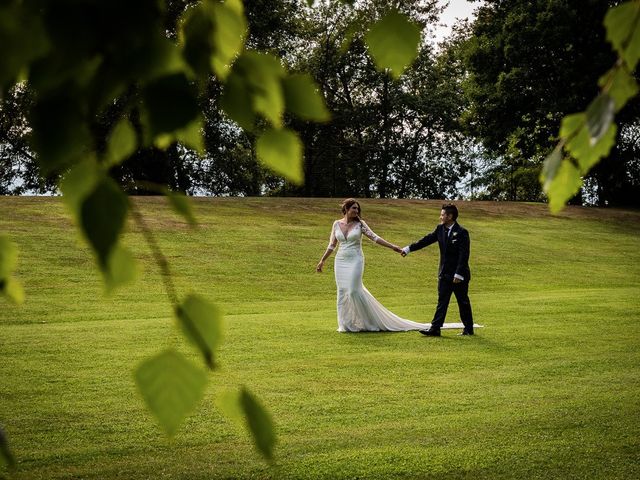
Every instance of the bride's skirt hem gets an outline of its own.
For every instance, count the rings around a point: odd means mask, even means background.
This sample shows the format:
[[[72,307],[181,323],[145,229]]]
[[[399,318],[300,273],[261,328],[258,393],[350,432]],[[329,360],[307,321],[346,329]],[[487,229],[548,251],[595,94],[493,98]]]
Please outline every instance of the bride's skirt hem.
[[[396,329],[394,330],[381,328],[375,329],[353,329],[351,330],[339,327],[336,331],[339,333],[356,333],[377,332],[381,332],[398,333],[410,331],[415,331],[419,330],[423,328],[429,328],[426,326],[422,327],[418,327],[405,329]]]

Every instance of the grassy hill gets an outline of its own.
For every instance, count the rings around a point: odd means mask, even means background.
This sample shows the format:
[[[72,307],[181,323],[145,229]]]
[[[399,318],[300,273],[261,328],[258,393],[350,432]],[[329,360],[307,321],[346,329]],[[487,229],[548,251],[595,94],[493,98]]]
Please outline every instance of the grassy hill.
[[[559,216],[550,216],[543,204],[460,202],[460,223],[470,231],[472,280],[470,291],[476,321],[487,326],[470,339],[447,331],[442,338],[427,338],[415,333],[337,334],[332,261],[321,275],[313,270],[328,241],[331,224],[339,215],[337,199],[194,199],[200,229],[192,231],[157,198],[135,198],[168,258],[180,295],[196,292],[214,301],[225,311],[226,337],[220,353],[220,369],[213,374],[204,400],[173,440],[168,440],[145,409],[131,374],[138,362],[166,346],[180,343],[158,272],[136,226],[130,224],[124,240],[138,260],[142,271],[134,285],[107,298],[89,250],[81,241],[59,198],[0,198],[0,232],[8,233],[21,249],[18,276],[27,291],[27,303],[19,308],[0,301],[0,418],[19,463],[15,478],[146,479],[277,478],[376,479],[401,478],[589,478],[640,479],[640,212],[569,207]],[[430,322],[436,303],[437,246],[432,246],[404,258],[365,239],[365,285],[384,305],[405,318]],[[243,383],[265,403],[275,419],[278,437],[275,466],[265,465],[245,433],[220,414],[214,403],[223,390]],[[364,200],[362,215],[377,234],[402,246],[431,231],[437,222],[440,201]],[[447,320],[459,321],[454,299]]]

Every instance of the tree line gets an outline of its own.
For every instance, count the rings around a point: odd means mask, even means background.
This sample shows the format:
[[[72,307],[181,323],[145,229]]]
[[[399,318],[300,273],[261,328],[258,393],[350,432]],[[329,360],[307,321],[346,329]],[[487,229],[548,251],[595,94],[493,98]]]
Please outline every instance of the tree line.
[[[617,59],[605,37],[603,18],[609,7],[621,2],[598,0],[479,1],[474,20],[458,23],[449,37],[436,46],[427,33],[437,22],[442,9],[435,0],[398,1],[398,9],[421,27],[423,36],[416,59],[399,79],[376,69],[363,41],[367,26],[389,9],[388,2],[372,0],[348,6],[338,2],[317,2],[311,7],[297,0],[255,0],[245,2],[248,47],[278,55],[290,72],[310,72],[323,95],[332,118],[323,124],[286,116],[284,122],[299,133],[304,145],[304,185],[297,185],[274,174],[256,158],[255,134],[240,127],[222,111],[222,84],[212,75],[200,96],[198,107],[203,115],[204,151],[200,154],[176,141],[168,148],[140,148],[109,173],[129,194],[155,194],[159,184],[192,195],[263,195],[440,198],[468,198],[494,200],[546,201],[538,180],[544,159],[554,145],[561,117],[584,109],[596,92],[598,78]],[[572,203],[635,206],[640,205],[640,101],[636,97],[619,114],[616,147],[584,180],[584,185]],[[34,101],[29,85],[22,83],[13,88],[0,104],[0,194],[55,191],[59,172],[42,175],[30,146],[30,128],[26,113]],[[114,103],[94,124],[91,133],[99,144],[106,145],[108,133],[122,114],[123,101]],[[197,1],[175,0],[167,2],[165,25],[168,37],[177,41],[179,17]]]

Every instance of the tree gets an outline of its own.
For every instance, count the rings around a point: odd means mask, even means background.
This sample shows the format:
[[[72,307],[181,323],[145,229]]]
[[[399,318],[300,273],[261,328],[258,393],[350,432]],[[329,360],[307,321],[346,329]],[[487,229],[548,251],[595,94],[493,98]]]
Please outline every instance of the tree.
[[[464,174],[467,164],[458,122],[464,103],[460,85],[453,80],[459,77],[454,70],[460,66],[448,58],[437,56],[432,46],[425,41],[421,43],[416,61],[398,79],[377,70],[367,54],[365,34],[366,25],[384,15],[387,2],[367,2],[350,9],[334,4],[325,5],[309,11],[303,36],[306,40],[303,51],[292,56],[300,59],[293,67],[311,72],[321,88],[332,115],[331,123],[318,125],[299,122],[293,124],[305,140],[305,162],[306,182],[304,187],[280,190],[294,195],[317,196],[336,196],[347,195],[391,197],[399,196],[428,198],[455,197],[458,193],[456,183]],[[435,22],[440,11],[434,2],[411,1],[402,3],[403,12],[423,27]]]
[[[42,178],[35,156],[29,145],[29,136],[30,130],[26,115],[33,101],[32,94],[26,85],[20,84],[11,89],[4,98],[0,99],[0,195],[14,194],[21,194],[29,192],[44,193],[52,191],[55,187],[55,178]]]
[[[598,79],[615,60],[615,56],[606,42],[602,20],[608,8],[616,2],[602,0],[576,1],[555,0],[551,1],[516,1],[510,2],[488,1],[478,8],[476,19],[470,27],[463,56],[469,73],[466,89],[472,106],[464,116],[469,133],[478,138],[493,155],[501,158],[503,171],[511,179],[505,183],[508,198],[514,200],[540,200],[544,198],[536,179],[554,138],[558,122],[564,115],[581,109],[595,93]],[[606,185],[600,185],[600,194],[605,195]]]

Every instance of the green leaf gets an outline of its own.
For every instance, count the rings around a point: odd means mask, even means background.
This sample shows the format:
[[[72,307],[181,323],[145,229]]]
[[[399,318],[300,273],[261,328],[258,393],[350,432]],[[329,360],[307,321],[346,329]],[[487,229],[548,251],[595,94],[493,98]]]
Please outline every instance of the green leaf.
[[[564,117],[561,121],[560,133],[560,137],[566,140],[573,136],[578,134],[580,130],[584,128],[586,124],[586,116],[582,111],[581,113],[571,114]]]
[[[276,130],[272,129],[266,131],[258,138],[256,146],[257,157],[267,166],[284,177],[297,184],[302,184],[304,179],[302,153],[303,149],[302,144],[296,133],[287,129]]]
[[[250,131],[254,128],[255,116],[251,100],[251,92],[248,83],[243,76],[233,72],[228,78],[223,91],[221,99],[221,105],[226,114],[240,126],[244,129]]]
[[[287,109],[302,119],[317,121],[326,121],[330,120],[330,114],[325,105],[324,100],[311,76],[307,74],[296,74],[287,77],[282,81]]]
[[[607,39],[625,62],[629,71],[634,71],[637,63],[640,58],[640,2],[636,1],[629,1],[609,9],[605,15],[604,24],[606,28],[606,35]]]
[[[86,105],[82,103],[80,93],[75,89],[70,86],[51,92],[41,94],[32,109],[30,115],[30,122],[33,129],[31,140],[32,147],[38,154],[38,162],[45,174],[60,170],[81,160],[86,154],[91,145],[91,135],[88,128],[85,116]]]
[[[253,128],[253,118],[255,114],[260,114],[273,125],[279,128],[282,124],[282,117],[284,110],[284,97],[281,80],[285,77],[285,72],[278,59],[272,55],[250,51],[244,53],[234,64],[230,74],[221,100],[223,108],[227,114],[243,128],[249,129]]]
[[[205,362],[209,368],[214,369],[214,352],[222,337],[222,315],[217,307],[199,296],[191,295],[186,298],[184,302],[176,308],[176,315],[180,325],[185,335],[200,351],[204,358]]]
[[[404,70],[417,56],[420,39],[420,28],[406,16],[397,12],[391,12],[373,25],[365,37],[369,51],[378,69],[382,71],[389,68],[393,77],[398,78]]]
[[[255,445],[264,457],[270,460],[273,458],[273,451],[275,446],[276,438],[272,419],[268,413],[255,397],[253,397],[247,389],[243,387],[241,392],[240,399],[241,405],[247,420],[247,424],[253,436]]]
[[[565,159],[562,162],[555,175],[550,181],[545,183],[545,192],[549,199],[550,209],[552,213],[557,213],[564,207],[565,203],[573,197],[579,190],[582,184],[580,173],[570,160]]]
[[[175,139],[183,145],[192,149],[200,155],[204,156],[206,152],[203,136],[204,128],[202,116],[198,115],[195,119],[186,126],[176,131]]]
[[[629,99],[638,94],[639,89],[636,81],[628,72],[625,67],[614,67],[599,79],[599,83],[600,87],[607,89],[608,93],[615,101],[615,110],[616,112],[622,109]]]
[[[179,73],[162,77],[147,85],[143,92],[144,105],[146,110],[145,121],[153,137],[163,133],[172,133],[186,126],[197,117],[199,110],[197,99],[197,92],[183,73]]]
[[[607,93],[602,93],[593,100],[587,109],[586,114],[586,124],[589,134],[589,140],[591,145],[595,145],[607,132],[613,121],[615,105],[614,101]]]
[[[117,70],[110,69],[109,71],[114,73],[120,81],[124,81],[145,83],[156,78],[182,72],[187,68],[182,55],[181,50],[156,27],[151,27],[155,30],[145,32],[139,31],[134,34],[132,39],[120,39],[119,44],[112,47],[116,49],[110,60],[115,63],[114,68]],[[122,21],[122,14],[118,12],[118,21]],[[133,39],[136,45],[131,45]],[[139,6],[145,8],[144,4]]]
[[[63,194],[63,200],[73,215],[79,217],[82,203],[86,197],[94,190],[95,186],[102,177],[102,171],[96,162],[94,158],[89,158],[77,164],[69,171],[64,176],[60,183],[60,187]]]
[[[216,397],[215,403],[219,410],[236,425],[240,427],[245,427],[246,423],[240,400],[240,391],[235,389],[224,389],[226,390],[219,391]]]
[[[556,176],[563,159],[562,153],[563,149],[563,144],[558,144],[551,154],[549,154],[545,160],[540,176],[540,179],[544,192],[550,187],[551,183]]]
[[[228,76],[229,65],[233,59],[237,56],[244,46],[244,41],[247,31],[247,23],[243,11],[243,6],[241,0],[228,0],[223,3],[215,3],[213,7],[214,11],[215,19],[214,42],[215,48],[212,58],[212,66],[213,70],[219,78],[224,80]]]
[[[586,174],[600,159],[607,156],[615,143],[617,128],[615,123],[612,123],[605,134],[594,144],[591,143],[591,139],[585,123],[575,136],[567,142],[565,147],[578,162],[581,170],[582,174]],[[587,115],[583,114],[585,119]]]
[[[191,122],[186,126],[171,133],[164,133],[156,136],[153,143],[156,147],[163,150],[167,148],[175,142],[179,142],[184,146],[191,149],[203,157],[206,153],[202,133],[204,129],[201,115],[198,115],[195,120]]]
[[[3,89],[17,81],[22,71],[35,59],[43,55],[49,50],[50,46],[44,27],[41,16],[32,11],[24,2],[0,2],[0,97]]]
[[[15,467],[15,460],[9,448],[8,441],[7,437],[3,429],[0,426],[0,466],[5,465],[12,469]]]
[[[18,258],[18,247],[5,235],[0,235],[0,294],[6,296],[9,300],[18,305],[24,303],[24,291],[21,284],[11,276],[17,266]]]
[[[119,235],[124,225],[128,208],[128,200],[112,179],[105,177],[98,182],[93,190],[83,201],[80,210],[80,222],[82,230],[97,256],[102,271],[108,271],[108,263],[109,257],[118,240]]]
[[[213,52],[213,39],[214,21],[211,9],[207,8],[208,2],[201,3],[194,7],[187,9],[186,13],[181,25],[180,36],[183,47],[183,55],[186,61],[196,74],[202,77],[206,77],[210,72],[210,59]]]
[[[166,190],[165,193],[173,210],[185,219],[191,226],[197,226],[197,221],[194,215],[191,207],[191,203],[187,196],[181,193]]]
[[[118,165],[136,151],[137,145],[136,133],[130,122],[126,119],[121,119],[114,128],[108,140],[107,151],[105,156],[106,164],[110,166]]]
[[[199,76],[206,77],[212,70],[222,80],[226,79],[229,69],[229,65],[243,48],[247,30],[247,24],[244,16],[242,2],[238,0],[228,0],[223,3],[213,0],[207,0],[195,7],[188,10],[182,23],[181,38],[184,45],[184,56],[188,63]]]
[[[105,285],[108,294],[112,293],[115,289],[121,286],[132,283],[135,279],[137,275],[136,263],[134,258],[130,251],[116,244],[113,249],[109,257],[107,267],[104,271]]]
[[[14,277],[8,277],[4,279],[0,279],[0,293],[7,297],[7,299],[18,305],[24,304],[25,296],[24,290],[20,282],[18,282]]]
[[[248,52],[238,60],[238,68],[243,72],[249,83],[252,95],[253,108],[256,113],[261,114],[276,127],[282,126],[282,116],[284,112],[284,98],[281,81],[285,74],[279,60],[275,57],[271,55],[254,52]]]
[[[172,349],[168,349],[152,358],[146,360],[139,365],[135,373],[136,383],[148,407],[168,435],[173,435],[184,418],[192,411],[203,396],[208,377],[205,372],[191,363],[183,355]]]
[[[18,260],[18,248],[16,244],[10,240],[7,235],[0,235],[0,280],[2,280],[10,277],[13,271],[16,269]]]

